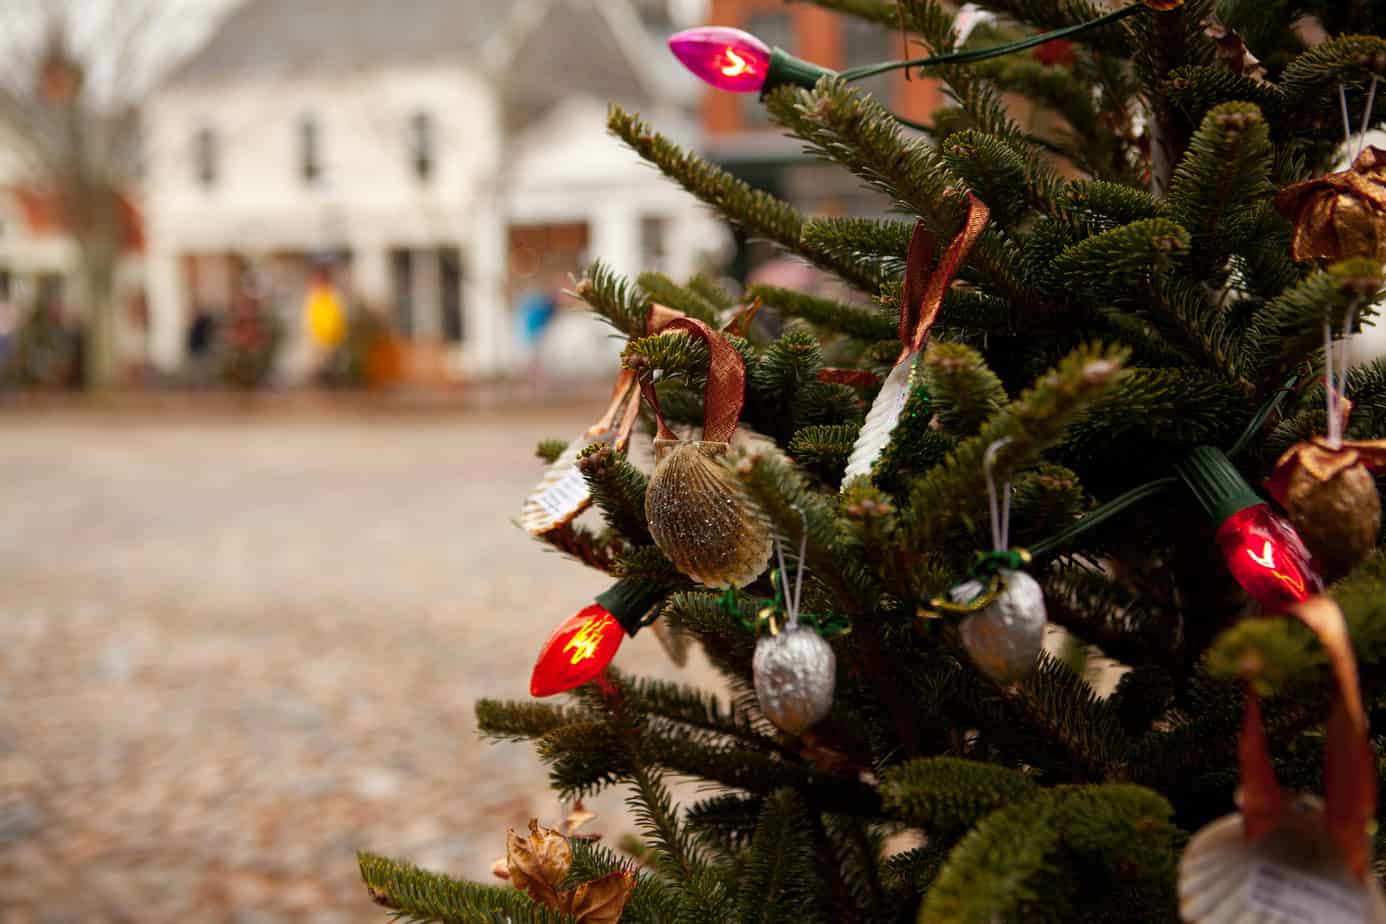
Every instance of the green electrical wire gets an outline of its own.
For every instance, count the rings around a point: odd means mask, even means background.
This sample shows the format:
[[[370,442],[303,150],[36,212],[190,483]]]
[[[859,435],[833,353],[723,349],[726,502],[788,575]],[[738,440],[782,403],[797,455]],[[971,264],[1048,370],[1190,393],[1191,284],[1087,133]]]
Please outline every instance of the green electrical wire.
[[[853,81],[904,68],[967,63],[1003,56],[1054,40],[1077,35],[1124,19],[1146,8],[1142,2],[1136,2],[1090,21],[1040,34],[993,48],[949,52],[929,57],[879,63],[845,70],[840,75],[845,81]]]
[[[1178,476],[1167,476],[1137,486],[1089,512],[1066,528],[1028,547],[1030,554],[1036,558],[1051,554],[1089,530],[1097,527],[1140,502],[1181,481]],[[1291,376],[1272,398],[1259,409],[1227,453],[1229,457],[1242,452],[1293,389],[1299,376]]]

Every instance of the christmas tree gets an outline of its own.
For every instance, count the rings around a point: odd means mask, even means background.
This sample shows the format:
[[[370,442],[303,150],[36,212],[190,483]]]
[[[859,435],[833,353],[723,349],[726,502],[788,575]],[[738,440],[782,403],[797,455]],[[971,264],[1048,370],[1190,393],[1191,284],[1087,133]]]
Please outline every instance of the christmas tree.
[[[625,786],[641,836],[626,852],[538,825],[509,837],[509,885],[467,883],[366,854],[361,867],[373,898],[409,920],[603,922],[1386,921],[1374,861],[1376,769],[1368,728],[1386,692],[1386,556],[1379,551],[1380,503],[1373,471],[1386,455],[1386,360],[1348,369],[1340,339],[1372,316],[1386,261],[1386,154],[1359,141],[1386,101],[1386,8],[1342,0],[989,0],[995,19],[956,44],[954,8],[936,0],[813,0],[910,36],[921,58],[836,74],[730,30],[696,30],[670,43],[689,68],[725,91],[753,91],[786,132],[890,198],[898,218],[808,217],[665,138],[638,116],[613,107],[608,127],[646,160],[743,230],[838,277],[855,294],[838,299],[762,285],[735,296],[708,278],[620,277],[594,262],[576,293],[627,338],[610,412],[578,441],[540,445],[550,468],[521,520],[542,541],[612,576],[613,588],[566,619],[539,653],[531,702],[481,701],[476,710],[486,736],[532,740],[565,799]],[[613,662],[622,636],[649,627],[698,644],[729,682],[730,697],[638,677],[639,665]],[[854,86],[858,78],[900,66],[945,86],[951,102],[925,127],[906,122]],[[632,430],[655,436],[654,470],[626,456]],[[674,776],[706,784],[696,802],[675,806],[666,783]],[[602,520],[574,519],[590,503]]]

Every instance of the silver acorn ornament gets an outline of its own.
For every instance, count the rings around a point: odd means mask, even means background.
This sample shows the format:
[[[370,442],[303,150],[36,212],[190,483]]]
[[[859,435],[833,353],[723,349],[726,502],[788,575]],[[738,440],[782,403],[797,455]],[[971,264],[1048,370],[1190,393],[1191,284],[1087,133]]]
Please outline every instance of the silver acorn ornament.
[[[1043,645],[1047,617],[1042,590],[1038,582],[1025,571],[1002,569],[997,573],[1001,584],[1000,593],[988,604],[962,621],[959,628],[965,649],[977,666],[999,683],[1009,683],[1023,678],[1033,667]]]
[[[776,633],[763,637],[757,643],[753,659],[754,684],[761,710],[783,731],[797,736],[824,718],[831,709],[835,688],[836,658],[831,647],[814,629],[795,623]]]
[[[648,485],[645,503],[647,520],[653,541],[682,573],[711,588],[742,587],[754,580],[767,568],[772,552],[772,533],[769,522],[726,462],[730,444],[720,442],[655,439],[656,466]]]

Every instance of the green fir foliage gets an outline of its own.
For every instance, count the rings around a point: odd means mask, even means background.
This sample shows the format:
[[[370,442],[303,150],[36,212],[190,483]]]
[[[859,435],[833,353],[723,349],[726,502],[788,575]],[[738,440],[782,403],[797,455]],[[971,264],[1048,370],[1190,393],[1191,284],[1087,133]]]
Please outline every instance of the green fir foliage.
[[[1253,486],[1263,485],[1282,452],[1325,431],[1324,323],[1337,334],[1373,319],[1386,276],[1374,254],[1295,262],[1289,252],[1295,224],[1274,207],[1279,188],[1341,168],[1340,85],[1358,126],[1373,77],[1386,77],[1386,19],[1373,3],[1195,0],[1161,13],[1135,1],[1135,14],[1070,40],[978,61],[911,68],[906,95],[947,101],[922,132],[842,75],[771,89],[759,103],[820,166],[867,188],[890,213],[807,215],[613,105],[607,126],[618,139],[740,231],[820,270],[810,291],[752,284],[741,298],[711,274],[678,281],[650,270],[624,277],[594,260],[575,293],[624,337],[623,366],[654,378],[664,417],[694,435],[702,419],[709,350],[698,338],[646,329],[655,302],[716,324],[758,298],[764,311],[746,337],[724,335],[745,364],[746,391],[729,471],[782,542],[790,572],[807,527],[802,612],[826,628],[837,667],[831,712],[800,735],[777,728],[757,698],[753,660],[768,630],[761,613],[785,602],[770,568],[733,594],[688,579],[655,543],[644,506],[653,415],[645,409],[628,455],[598,442],[578,461],[595,510],[540,539],[607,576],[639,578],[659,590],[650,612],[698,648],[725,683],[719,692],[624,673],[641,668],[628,645],[604,677],[547,702],[481,700],[475,710],[483,738],[532,742],[560,798],[623,790],[638,838],[612,817],[599,845],[575,838],[571,885],[630,868],[640,881],[622,920],[636,924],[748,922],[1175,924],[1178,853],[1200,827],[1235,810],[1244,680],[1260,690],[1279,779],[1289,789],[1322,792],[1325,717],[1334,691],[1326,651],[1298,620],[1262,615],[1226,570],[1211,523],[1172,472],[1195,446],[1222,447]],[[1021,676],[997,679],[981,671],[939,598],[972,574],[993,542],[985,458],[1009,497],[1009,545],[1035,552],[1025,568],[1042,586],[1053,645]],[[992,217],[948,289],[894,426],[869,474],[841,484],[868,411],[898,356],[906,255],[917,222],[938,240],[928,276],[961,227],[971,193]],[[362,854],[369,894],[404,921],[565,921],[510,887],[469,884]],[[1379,550],[1326,589],[1346,618],[1369,719],[1386,720],[1386,551]],[[934,0],[807,0],[890,31],[889,46],[919,57],[954,50],[955,4]],[[986,49],[1097,18],[1113,6],[1096,0],[983,0],[997,19],[974,30],[962,50]],[[1349,374],[1349,439],[1386,438],[1386,358]],[[1261,60],[1263,75],[1206,32],[1214,13]],[[1115,517],[1085,519],[1107,501],[1135,499]],[[1327,39],[1308,45],[1301,17],[1316,17]],[[673,779],[694,782],[690,805],[674,803]],[[536,454],[551,463],[568,444],[546,439]],[[1366,122],[1386,120],[1386,85]]]

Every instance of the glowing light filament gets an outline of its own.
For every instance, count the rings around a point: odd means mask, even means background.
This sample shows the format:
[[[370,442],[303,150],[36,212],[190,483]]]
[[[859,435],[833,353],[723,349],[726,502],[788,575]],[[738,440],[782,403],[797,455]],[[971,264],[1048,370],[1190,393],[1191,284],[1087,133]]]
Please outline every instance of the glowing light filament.
[[[743,58],[733,49],[729,47],[724,50],[724,55],[728,62],[722,66],[721,71],[726,77],[736,77],[753,72],[754,68],[747,60]]]
[[[600,645],[608,629],[615,624],[609,616],[602,615],[588,621],[579,631],[572,636],[562,650],[566,652],[573,651],[569,664],[576,665],[595,656]]]
[[[1321,588],[1321,581],[1313,568],[1310,556],[1292,527],[1264,504],[1256,504],[1231,515],[1219,528],[1218,540],[1231,573],[1241,586],[1270,613],[1284,612],[1289,605],[1303,600]]]

